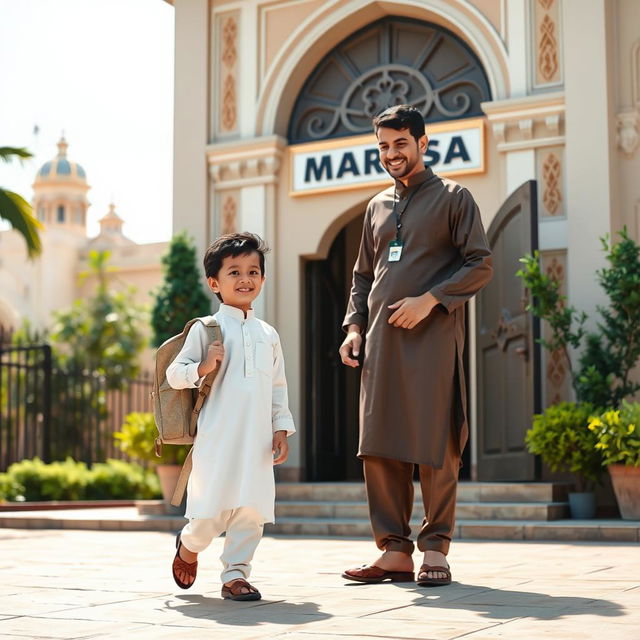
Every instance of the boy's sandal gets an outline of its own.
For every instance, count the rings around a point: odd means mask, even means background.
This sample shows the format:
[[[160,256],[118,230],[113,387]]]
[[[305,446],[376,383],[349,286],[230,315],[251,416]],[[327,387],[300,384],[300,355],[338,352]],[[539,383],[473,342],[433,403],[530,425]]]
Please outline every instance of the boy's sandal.
[[[176,542],[176,552],[172,566],[172,572],[174,580],[179,587],[183,589],[187,589],[191,587],[195,581],[197,573],[197,568],[198,562],[188,563],[181,558],[179,554],[182,544],[180,540],[180,534],[177,535]],[[182,582],[178,576],[178,572],[185,572],[192,580],[189,582]]]
[[[418,586],[445,586],[451,584],[452,580],[451,572],[449,566],[434,566],[423,564],[420,568],[417,577],[417,582]],[[446,574],[446,578],[429,578],[426,574],[430,572],[435,573],[442,573]]]
[[[221,592],[222,598],[239,601],[261,600],[261,595],[259,591],[242,577],[231,582],[230,586],[223,585]],[[246,593],[242,591],[246,589]]]

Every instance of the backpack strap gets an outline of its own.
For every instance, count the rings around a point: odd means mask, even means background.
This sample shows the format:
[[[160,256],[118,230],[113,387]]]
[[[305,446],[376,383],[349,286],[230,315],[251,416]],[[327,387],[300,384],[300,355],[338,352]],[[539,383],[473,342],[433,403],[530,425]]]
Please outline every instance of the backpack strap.
[[[220,366],[217,366],[215,370],[209,373],[204,379],[199,389],[198,395],[195,402],[191,417],[189,432],[191,435],[195,436],[197,429],[197,419],[204,402],[210,391]],[[192,459],[193,446],[189,451],[183,464],[170,504],[177,507],[181,505],[187,485],[189,476],[193,466]],[[222,342],[222,337],[221,330],[217,322],[214,319],[211,324],[202,323],[208,328],[213,329],[213,338],[212,342],[217,340]]]
[[[197,429],[197,422],[199,414],[206,399],[210,391],[219,369],[219,365],[214,371],[210,372],[204,379],[198,390],[198,394],[195,401],[191,416],[189,430],[189,434],[195,437]],[[221,330],[217,322],[213,320],[211,325],[204,325],[208,328],[213,329],[213,342],[217,340],[222,342],[222,337]]]

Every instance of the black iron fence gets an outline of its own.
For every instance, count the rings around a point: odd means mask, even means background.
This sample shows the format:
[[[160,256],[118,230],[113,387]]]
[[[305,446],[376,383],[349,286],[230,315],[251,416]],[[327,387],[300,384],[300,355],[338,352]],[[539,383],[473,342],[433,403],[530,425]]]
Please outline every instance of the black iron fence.
[[[122,390],[108,390],[104,377],[96,373],[80,370],[64,370],[54,365],[50,345],[10,346],[0,342],[0,471],[4,471],[13,462],[37,456],[46,462],[63,459],[69,456],[89,463],[103,461],[109,458],[126,458],[115,445],[112,433],[119,429],[128,413],[136,411],[151,411],[150,392],[153,380],[147,375],[135,380],[126,380]]]

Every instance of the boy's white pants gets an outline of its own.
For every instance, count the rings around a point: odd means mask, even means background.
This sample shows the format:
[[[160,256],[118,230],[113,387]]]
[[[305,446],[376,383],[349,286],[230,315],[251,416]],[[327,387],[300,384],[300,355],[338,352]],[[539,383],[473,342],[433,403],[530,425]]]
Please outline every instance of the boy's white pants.
[[[211,542],[215,538],[226,532],[223,552],[220,558],[223,564],[221,579],[223,583],[239,578],[248,579],[251,569],[251,561],[258,544],[262,536],[264,524],[262,516],[255,510],[249,507],[241,507],[236,509],[223,511],[214,518],[191,519],[183,528],[181,534],[181,542],[188,550],[197,553],[202,552]]]

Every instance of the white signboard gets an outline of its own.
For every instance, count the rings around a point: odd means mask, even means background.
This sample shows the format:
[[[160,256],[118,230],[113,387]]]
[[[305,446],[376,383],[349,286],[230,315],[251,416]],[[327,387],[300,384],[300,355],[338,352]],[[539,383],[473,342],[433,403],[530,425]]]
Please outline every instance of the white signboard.
[[[327,141],[294,145],[290,147],[291,184],[290,193],[295,196],[331,191],[388,184],[392,181],[379,162],[377,143],[374,135],[368,135],[335,139]],[[425,161],[438,175],[453,176],[485,172],[485,150],[484,119],[476,118],[426,126],[429,140]]]

